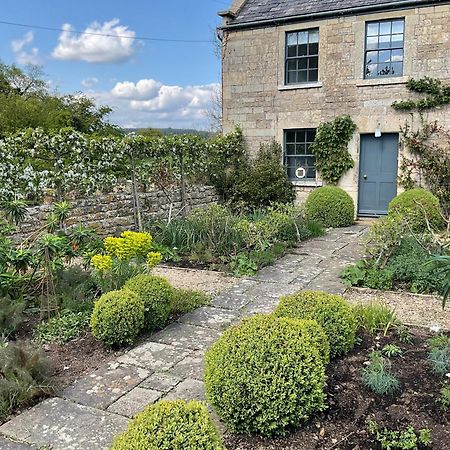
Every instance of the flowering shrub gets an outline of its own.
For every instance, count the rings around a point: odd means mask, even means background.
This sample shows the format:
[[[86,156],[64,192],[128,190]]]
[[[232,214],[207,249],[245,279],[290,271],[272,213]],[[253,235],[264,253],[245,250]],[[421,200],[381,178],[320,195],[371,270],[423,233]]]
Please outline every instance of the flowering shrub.
[[[127,280],[135,276],[149,272],[160,263],[162,257],[159,252],[152,251],[152,236],[146,232],[142,232],[125,231],[118,237],[106,237],[103,242],[106,254],[97,254],[92,257],[90,262],[93,276],[102,292],[106,292],[119,289],[125,284]]]

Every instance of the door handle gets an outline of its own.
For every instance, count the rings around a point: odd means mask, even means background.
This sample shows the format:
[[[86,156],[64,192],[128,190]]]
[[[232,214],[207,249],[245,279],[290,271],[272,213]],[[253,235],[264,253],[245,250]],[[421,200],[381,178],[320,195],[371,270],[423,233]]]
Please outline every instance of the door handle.
[[[363,177],[366,181],[367,179],[367,174],[364,174]]]

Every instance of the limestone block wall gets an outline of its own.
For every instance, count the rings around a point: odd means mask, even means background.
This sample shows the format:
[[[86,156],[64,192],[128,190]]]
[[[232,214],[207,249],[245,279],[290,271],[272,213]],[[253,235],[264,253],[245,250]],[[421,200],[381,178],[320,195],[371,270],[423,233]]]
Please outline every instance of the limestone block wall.
[[[358,177],[359,170],[358,161],[360,134],[373,134],[379,123],[383,132],[399,133],[406,121],[411,119],[409,114],[396,112],[391,106],[394,101],[412,97],[405,85],[410,77],[418,78],[429,76],[450,83],[450,4],[436,6],[343,17],[262,28],[226,31],[224,38],[223,71],[223,100],[224,132],[229,132],[237,125],[241,125],[252,155],[256,153],[261,143],[274,139],[283,144],[283,130],[291,128],[316,128],[323,122],[344,114],[350,115],[356,123],[358,128],[350,145],[349,149],[357,165],[341,179],[340,185],[350,193],[357,203]],[[363,76],[364,66],[365,22],[369,21],[405,17],[405,53],[403,77],[365,80]],[[284,86],[285,33],[289,31],[317,28],[320,34],[319,55],[319,82],[301,87]],[[425,115],[429,120],[438,120],[444,125],[450,128],[450,107]],[[321,182],[319,178],[316,183],[299,184],[298,191],[300,199]]]
[[[71,201],[71,210],[68,225],[81,223],[86,226],[96,229],[100,235],[117,234],[125,230],[132,230],[134,225],[133,202],[131,194],[126,192],[113,193],[96,195],[89,198],[76,199]],[[147,193],[139,194],[145,222],[152,219],[163,219],[168,217],[171,203],[165,194],[158,189]],[[187,190],[186,200],[189,210],[207,206],[218,202],[219,198],[212,186],[189,186]],[[51,209],[51,205],[43,205],[29,208],[26,220],[16,234],[16,238],[28,236],[40,228]],[[168,192],[172,200],[172,216],[176,216],[180,211],[182,207],[179,189],[174,189]]]

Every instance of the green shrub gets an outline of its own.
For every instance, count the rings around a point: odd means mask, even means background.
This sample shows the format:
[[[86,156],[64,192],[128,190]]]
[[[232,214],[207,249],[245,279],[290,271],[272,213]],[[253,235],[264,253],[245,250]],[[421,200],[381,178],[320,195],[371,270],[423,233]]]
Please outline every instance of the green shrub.
[[[305,211],[308,219],[318,222],[327,228],[332,227],[337,228],[351,226],[354,222],[355,209],[353,199],[343,189],[333,186],[325,186],[314,190],[309,194],[305,204]]]
[[[20,326],[24,320],[23,314],[26,304],[23,300],[14,300],[8,297],[0,297],[0,338],[7,338],[15,333]]]
[[[41,344],[54,343],[66,343],[78,337],[85,329],[88,326],[90,317],[90,312],[80,312],[76,313],[68,310],[63,310],[60,315],[53,317],[46,321],[38,324],[35,329],[34,335],[34,339]]]
[[[24,346],[17,344],[7,343],[9,344],[0,348],[0,421],[4,419],[18,407],[26,406],[34,399],[53,393],[52,384],[50,378],[52,370],[50,364],[43,351]]]
[[[119,291],[112,291],[103,295],[100,299],[95,302],[94,309],[91,317],[90,324],[94,337],[109,345],[132,344],[144,326],[145,307],[143,302],[139,296],[128,289]]]
[[[412,229],[417,232],[422,232],[427,230],[427,219],[431,227],[439,229],[443,224],[439,201],[431,192],[421,188],[415,188],[406,191],[393,199],[389,205],[389,215],[397,214],[404,218]]]
[[[317,321],[322,327],[327,336],[330,347],[330,356],[335,357],[347,353],[354,345],[357,324],[352,309],[346,302],[344,298],[338,295],[334,295],[319,291],[304,291],[291,295],[282,297],[274,313],[279,317],[284,317],[294,319],[309,319]]]
[[[369,432],[374,435],[377,441],[380,445],[382,449],[391,450],[418,450],[421,448],[430,446],[432,442],[431,437],[431,431],[428,429],[421,429],[416,431],[413,426],[408,426],[404,431],[398,431],[385,428],[383,430],[379,430],[377,422],[369,421]]]
[[[369,332],[370,334],[374,334],[378,332],[382,332],[386,335],[389,329],[397,324],[397,318],[395,312],[385,304],[379,302],[373,301],[366,305],[359,304],[354,307],[354,313],[357,323],[357,328]]]
[[[325,372],[321,354],[311,340],[311,324],[306,326],[300,321],[275,317],[274,315],[261,315],[245,319],[240,324],[228,329],[207,352],[206,357],[205,381],[208,400],[222,419],[232,431],[246,433],[256,432],[265,435],[283,435],[292,427],[300,424],[309,418],[315,412],[324,409],[324,392]]]
[[[172,297],[171,304],[171,312],[174,314],[182,314],[190,312],[202,306],[209,305],[211,301],[211,296],[201,291],[197,291],[184,289],[175,289]]]
[[[145,309],[145,328],[149,331],[153,331],[162,328],[166,323],[171,311],[171,307],[175,293],[175,290],[165,278],[152,275],[139,275],[127,281],[125,288],[130,290],[138,295],[144,303]]]
[[[392,289],[394,273],[388,269],[379,267],[371,260],[360,260],[355,264],[344,269],[340,275],[345,285],[352,286],[361,286],[373,289],[387,290]]]
[[[131,422],[127,430],[114,441],[110,450],[226,450],[204,404],[194,401],[187,403],[181,400],[171,401],[162,401],[148,407]]]
[[[250,163],[246,169],[241,171],[241,175],[235,187],[235,191],[233,202],[238,205],[250,210],[269,206],[275,203],[280,203],[285,204],[294,202],[295,196],[295,192],[293,184],[289,180],[286,171],[282,164],[282,148],[276,141],[269,144],[262,144],[255,160]]]

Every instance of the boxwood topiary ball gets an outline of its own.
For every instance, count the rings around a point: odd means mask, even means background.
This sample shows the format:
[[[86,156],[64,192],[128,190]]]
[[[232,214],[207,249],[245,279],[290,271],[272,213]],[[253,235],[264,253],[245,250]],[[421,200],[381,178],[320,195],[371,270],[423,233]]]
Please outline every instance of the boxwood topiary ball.
[[[441,215],[439,199],[430,192],[424,189],[418,188],[414,188],[406,191],[394,198],[389,205],[389,215],[397,214],[406,220],[414,231],[419,232],[427,231],[427,219],[431,227],[439,229],[443,226],[443,220]]]
[[[142,329],[144,324],[144,303],[136,294],[128,290],[124,289],[119,291],[112,291],[103,295],[95,303],[92,315],[90,321],[93,336],[109,345],[114,345],[131,344],[138,335]]]
[[[130,424],[127,430],[114,441],[110,450],[225,450],[218,433],[204,405],[195,401],[187,403],[182,400],[172,401],[163,401],[150,406],[137,416]]]
[[[232,431],[243,433],[258,433],[269,436],[286,434],[291,428],[299,425],[324,408],[324,391],[325,375],[323,357],[312,341],[304,323],[300,321],[275,317],[274,315],[259,315],[244,320],[238,325],[228,329],[213,345],[206,353],[205,383],[208,400],[222,419]]]
[[[336,228],[349,226],[354,223],[355,209],[354,203],[349,194],[342,189],[335,186],[325,186],[314,190],[309,194],[305,203],[305,210],[307,219],[318,222],[325,227],[331,227]]]
[[[353,310],[347,303],[342,296],[330,294],[319,291],[304,291],[291,295],[282,297],[278,306],[275,311],[275,316],[296,319],[312,319],[318,322],[327,336],[330,348],[330,356],[335,357],[345,354],[354,347],[357,325]]]
[[[166,323],[171,311],[171,305],[175,294],[175,290],[166,279],[158,276],[144,274],[132,278],[125,283],[125,288],[134,292],[143,300],[145,307],[145,328],[149,331],[153,331],[162,328]]]

